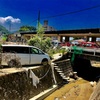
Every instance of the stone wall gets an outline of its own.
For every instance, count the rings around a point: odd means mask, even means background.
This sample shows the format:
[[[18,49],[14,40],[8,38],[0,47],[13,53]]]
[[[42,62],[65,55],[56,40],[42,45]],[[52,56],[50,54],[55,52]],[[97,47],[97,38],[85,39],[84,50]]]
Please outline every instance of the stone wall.
[[[44,66],[46,67],[40,66],[35,68],[33,67],[26,69],[28,70],[27,72],[25,68],[18,68],[20,69],[14,68],[4,69],[0,69],[0,100],[28,100],[36,95],[53,86],[54,82],[52,75],[52,71],[50,66]],[[32,70],[37,77],[41,78],[39,84],[37,84],[37,87],[33,86],[32,80],[29,76],[30,72],[30,68]]]
[[[66,59],[64,60],[55,62],[60,70],[60,72],[61,70],[63,74],[67,77],[69,77],[69,74],[72,73],[73,73],[73,69],[71,65],[70,59]]]

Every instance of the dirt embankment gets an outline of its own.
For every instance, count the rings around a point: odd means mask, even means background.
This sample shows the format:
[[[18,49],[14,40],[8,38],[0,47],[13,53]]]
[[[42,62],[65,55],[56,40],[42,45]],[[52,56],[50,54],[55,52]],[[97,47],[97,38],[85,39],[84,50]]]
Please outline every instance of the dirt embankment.
[[[95,82],[91,82],[89,81],[94,81],[96,80],[97,82],[97,78],[100,74],[100,62],[94,62],[94,60],[91,64],[90,61],[81,59],[77,59],[79,60],[75,61],[76,66],[75,64],[74,67],[74,68],[77,73],[78,71],[78,76],[83,78],[84,79],[80,79],[65,85],[59,89],[57,90],[49,96],[43,100],[100,100],[100,82],[98,82],[98,84]],[[96,67],[91,67],[94,66]]]
[[[94,84],[90,84],[90,82],[82,79],[75,81],[65,85],[61,88],[56,91],[52,94],[46,98],[44,99],[47,100],[89,100],[90,97],[96,85],[96,83]]]

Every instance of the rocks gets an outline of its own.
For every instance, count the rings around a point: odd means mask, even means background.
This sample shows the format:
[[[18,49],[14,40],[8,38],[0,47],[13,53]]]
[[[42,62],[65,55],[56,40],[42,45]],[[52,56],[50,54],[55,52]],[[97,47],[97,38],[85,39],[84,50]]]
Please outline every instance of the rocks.
[[[100,80],[97,84],[97,85],[94,90],[89,99],[90,100],[100,100]],[[92,86],[96,85],[95,84],[95,82],[92,82]]]

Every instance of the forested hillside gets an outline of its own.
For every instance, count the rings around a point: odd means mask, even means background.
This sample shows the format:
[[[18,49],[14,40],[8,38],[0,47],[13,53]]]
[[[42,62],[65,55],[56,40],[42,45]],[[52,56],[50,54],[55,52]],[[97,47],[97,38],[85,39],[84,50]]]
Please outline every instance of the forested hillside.
[[[0,34],[10,34],[10,32],[4,27],[0,25]]]

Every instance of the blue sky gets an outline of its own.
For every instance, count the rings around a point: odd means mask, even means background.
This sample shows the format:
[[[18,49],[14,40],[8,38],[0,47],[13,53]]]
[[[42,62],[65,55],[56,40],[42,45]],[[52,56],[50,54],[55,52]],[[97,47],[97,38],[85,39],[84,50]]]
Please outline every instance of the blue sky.
[[[8,30],[11,22],[11,31],[18,30],[20,26],[24,25],[28,25],[35,26],[36,28],[37,23],[38,13],[40,9],[40,22],[42,25],[44,20],[48,20],[50,26],[52,26],[58,30],[64,30],[75,29],[92,28],[100,28],[100,0],[0,0],[0,24],[4,26],[5,26]],[[87,9],[94,7],[95,5],[96,7],[92,9]],[[63,16],[58,16],[61,15]]]

